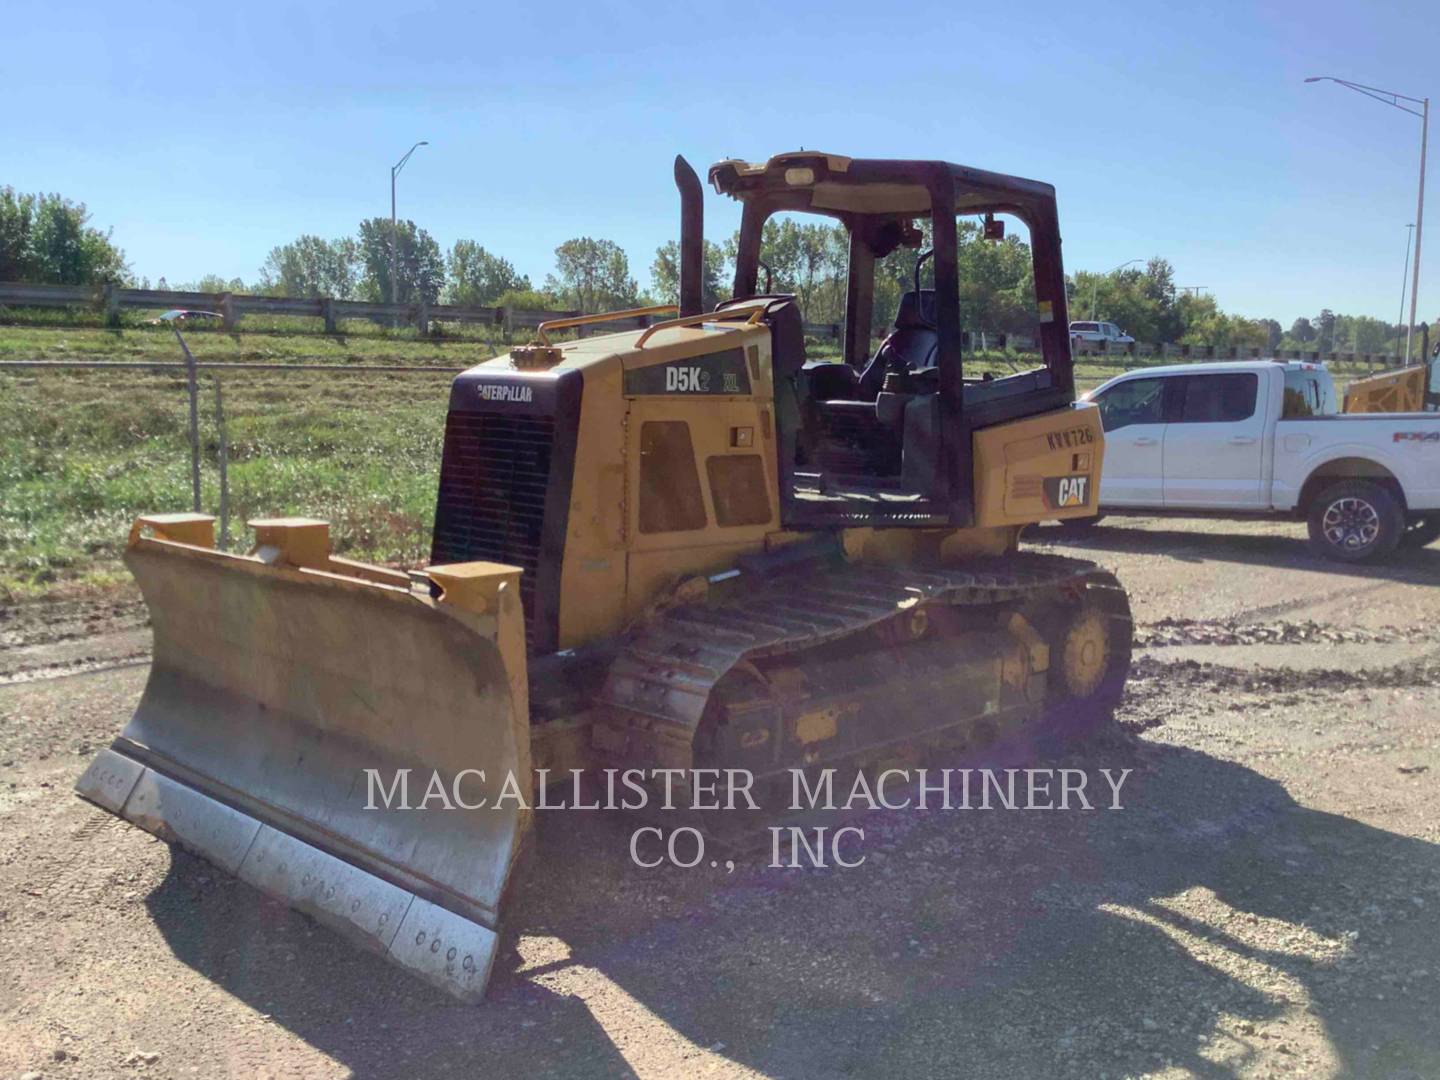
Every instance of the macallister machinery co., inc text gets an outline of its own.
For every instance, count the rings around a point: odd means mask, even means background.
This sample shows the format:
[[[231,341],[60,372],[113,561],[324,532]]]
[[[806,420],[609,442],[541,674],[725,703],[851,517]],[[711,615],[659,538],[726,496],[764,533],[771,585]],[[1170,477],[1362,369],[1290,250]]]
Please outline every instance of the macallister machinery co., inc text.
[[[587,773],[577,768],[552,775],[550,770],[535,769],[533,789],[512,773],[505,773],[496,792],[484,769],[462,769],[451,775],[398,768],[387,776],[379,769],[366,769],[367,811],[516,809],[530,811],[760,811],[754,774],[744,769],[693,768],[605,769]],[[872,775],[860,770],[842,774],[831,768],[817,770],[789,769],[788,812],[820,811],[847,814],[875,811],[940,810],[1084,811],[1124,809],[1120,794],[1131,769],[1027,768],[891,768]],[[831,866],[856,867],[866,860],[857,850],[865,835],[860,826],[770,826],[770,867]],[[669,864],[688,869],[707,863],[704,834],[691,824],[668,829],[648,824],[630,834],[630,856],[637,865],[651,867]],[[646,840],[655,844],[653,858],[642,853]],[[767,780],[767,792],[778,790],[773,780]]]

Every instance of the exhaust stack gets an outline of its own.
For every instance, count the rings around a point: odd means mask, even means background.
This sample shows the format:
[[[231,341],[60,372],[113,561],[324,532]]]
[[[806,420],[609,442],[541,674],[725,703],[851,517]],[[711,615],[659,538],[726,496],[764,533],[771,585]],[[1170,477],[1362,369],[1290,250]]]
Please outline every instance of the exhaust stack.
[[[681,200],[681,222],[679,246],[679,314],[683,317],[702,313],[703,247],[703,195],[700,181],[695,171],[682,156],[677,155],[674,164],[674,178]]]

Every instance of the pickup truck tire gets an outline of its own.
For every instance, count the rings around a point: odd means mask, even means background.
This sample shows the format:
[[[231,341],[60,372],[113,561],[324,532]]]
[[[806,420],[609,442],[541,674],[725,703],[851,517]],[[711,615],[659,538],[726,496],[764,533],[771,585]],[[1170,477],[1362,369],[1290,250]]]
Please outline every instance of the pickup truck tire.
[[[1382,484],[1358,479],[1338,482],[1320,491],[1312,500],[1308,513],[1309,536],[1312,546],[1320,553],[1337,560],[1352,563],[1370,562],[1385,557],[1395,550],[1405,531],[1404,514],[1397,499]]]
[[[1400,539],[1400,546],[1417,549],[1426,547],[1440,537],[1440,514],[1430,514],[1412,519]]]

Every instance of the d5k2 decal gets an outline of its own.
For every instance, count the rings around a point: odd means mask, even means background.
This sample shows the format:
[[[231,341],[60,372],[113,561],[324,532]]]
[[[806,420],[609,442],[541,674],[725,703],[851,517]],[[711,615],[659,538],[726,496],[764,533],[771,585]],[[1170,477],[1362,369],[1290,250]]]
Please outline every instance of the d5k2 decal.
[[[750,395],[751,386],[743,349],[736,348],[626,371],[624,377],[624,392],[628,395]]]

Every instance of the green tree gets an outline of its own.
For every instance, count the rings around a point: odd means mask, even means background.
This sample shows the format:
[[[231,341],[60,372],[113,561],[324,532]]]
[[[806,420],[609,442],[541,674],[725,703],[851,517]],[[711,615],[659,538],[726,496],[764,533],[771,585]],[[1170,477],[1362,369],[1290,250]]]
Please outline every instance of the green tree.
[[[35,196],[16,192],[13,187],[0,187],[0,280],[9,281],[29,280],[32,272],[31,232],[33,227]]]
[[[0,189],[0,280],[22,280],[36,283],[84,285],[122,283],[130,276],[122,251],[111,242],[111,233],[89,226],[90,216],[85,206],[55,194],[22,195],[9,186]]]
[[[1301,317],[1295,320],[1289,332],[1289,337],[1303,345],[1307,345],[1315,340],[1317,336],[1317,331],[1309,318]]]
[[[1178,341],[1185,333],[1184,306],[1178,302],[1173,279],[1173,269],[1166,259],[1155,257],[1149,260],[1144,269],[1129,267],[1103,275],[1080,270],[1071,277],[1068,287],[1071,320],[1100,319],[1114,323],[1141,342]]]
[[[771,287],[774,292],[795,295],[806,320],[812,322],[836,322],[843,319],[848,237],[842,226],[800,221],[788,216],[778,215],[766,221],[762,231],[760,259],[771,270]],[[726,244],[725,255],[732,263],[738,251],[738,233]],[[762,266],[756,288],[764,289],[765,271]]]
[[[631,275],[626,253],[611,240],[582,237],[564,242],[555,249],[556,272],[546,278],[546,291],[556,296],[563,307],[576,309],[588,313],[636,307],[640,299],[638,284]]]
[[[445,261],[439,245],[428,232],[407,219],[398,222],[395,230],[396,246],[396,287],[394,297],[396,303],[437,302],[445,283]],[[358,248],[364,271],[358,290],[361,296],[374,302],[389,302],[391,298],[391,221],[377,217],[360,222]]]
[[[1138,340],[1165,342],[1178,340],[1183,332],[1176,307],[1178,292],[1174,282],[1174,272],[1172,264],[1162,257],[1154,256],[1147,261],[1140,284],[1141,292],[1146,302],[1146,315],[1151,324],[1141,327],[1147,333],[1144,339],[1137,333],[1131,332]]]
[[[528,277],[519,274],[508,260],[489,252],[474,240],[456,240],[447,256],[448,281],[445,292],[447,302],[459,305],[494,305],[501,296],[510,291],[528,291],[532,288]]]
[[[1335,350],[1335,332],[1336,316],[1329,308],[1322,310],[1315,320],[1316,332],[1316,348],[1322,353],[1328,353]]]
[[[709,311],[731,294],[725,282],[726,259],[725,248],[706,239],[703,243],[701,299],[702,310]],[[670,241],[657,249],[649,271],[657,301],[661,303],[679,303],[679,243]]]
[[[1356,316],[1336,315],[1335,350],[1341,352],[1370,353],[1381,353],[1394,339],[1396,328],[1391,324],[1369,316]]]
[[[980,224],[962,220],[957,225],[957,259],[960,283],[960,309],[962,326],[969,331],[988,334],[1033,332],[1036,319],[1036,310],[1031,253],[1027,244],[1013,234],[1000,241],[986,241]]]
[[[556,310],[561,306],[559,300],[549,293],[531,288],[508,290],[495,299],[493,307],[508,307],[515,311],[539,311]]]
[[[172,287],[180,291],[221,294],[228,293],[245,294],[250,291],[242,279],[236,278],[227,279],[220,275],[208,274],[195,281],[183,283]]]
[[[1214,345],[1221,348],[1238,347],[1265,347],[1269,338],[1269,331],[1263,322],[1226,314],[1220,310],[1214,296],[1185,295],[1178,299],[1177,306],[1185,331],[1180,340],[1182,344],[1201,345]]]
[[[355,240],[347,237],[329,241],[314,235],[306,234],[289,243],[272,249],[260,271],[259,290],[267,294],[295,298],[331,297],[337,299],[352,299],[357,295],[360,279],[360,250]]]
[[[922,219],[919,223],[921,238],[917,246],[900,246],[876,262],[872,318],[872,335],[884,335],[892,326],[902,294],[915,288],[915,268],[922,253],[931,249],[933,233],[929,219]],[[920,288],[934,288],[933,260],[927,260],[921,269]]]

